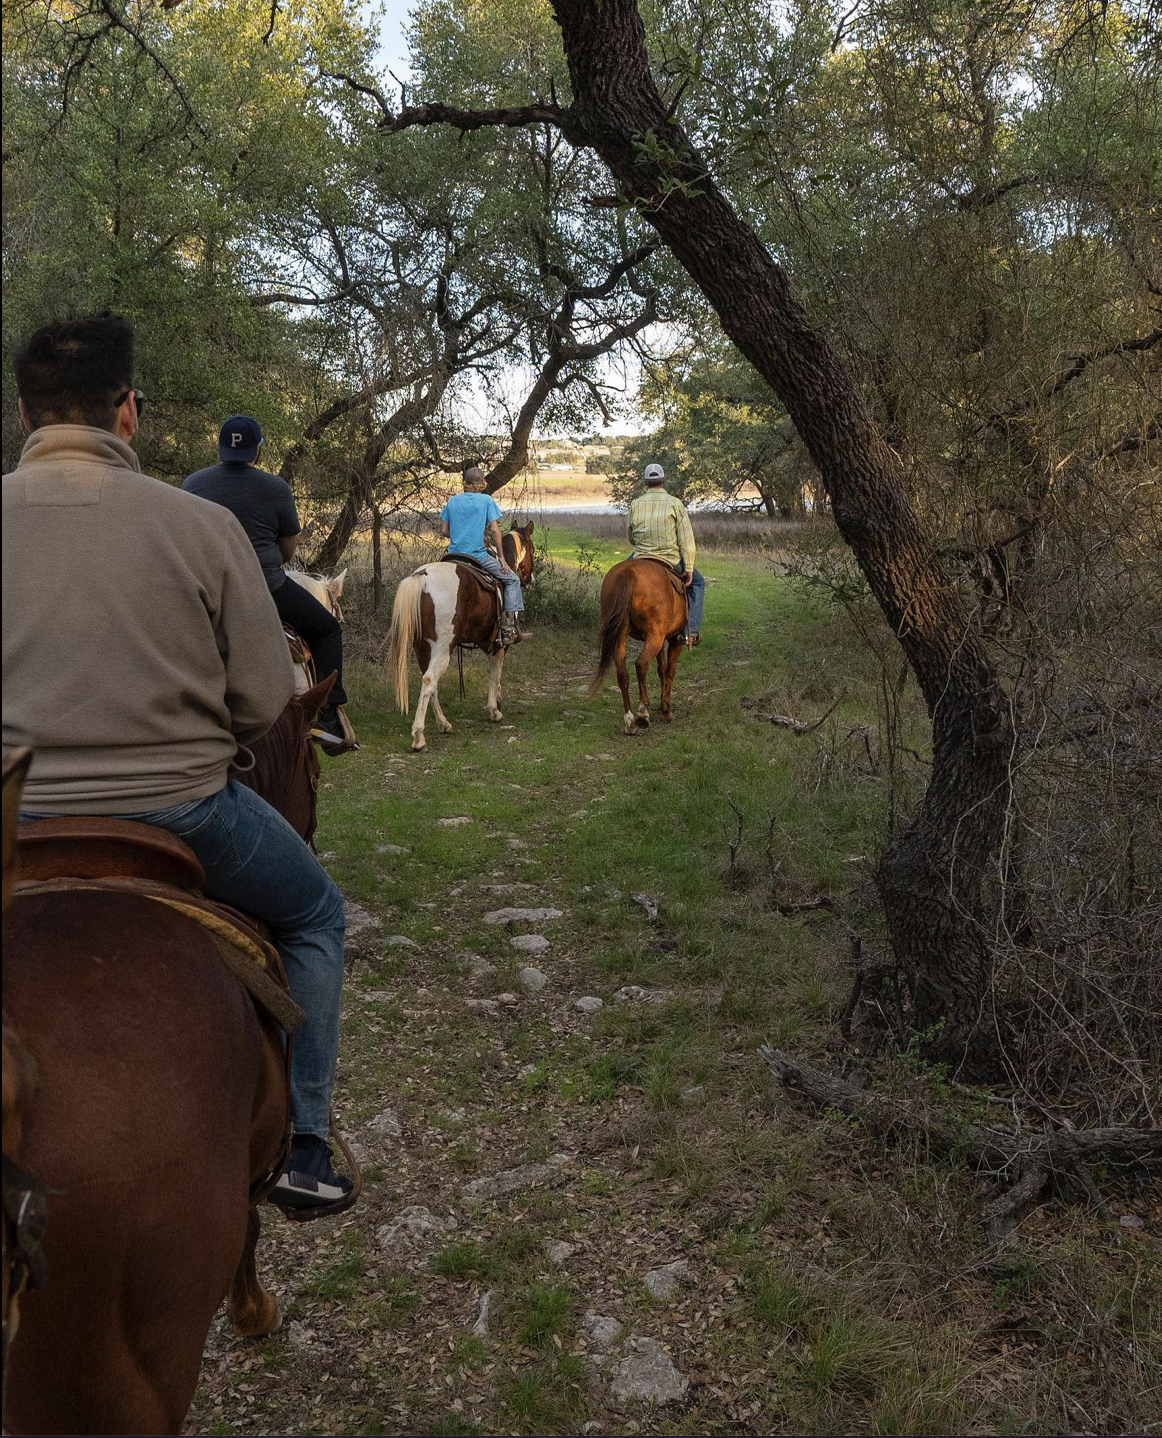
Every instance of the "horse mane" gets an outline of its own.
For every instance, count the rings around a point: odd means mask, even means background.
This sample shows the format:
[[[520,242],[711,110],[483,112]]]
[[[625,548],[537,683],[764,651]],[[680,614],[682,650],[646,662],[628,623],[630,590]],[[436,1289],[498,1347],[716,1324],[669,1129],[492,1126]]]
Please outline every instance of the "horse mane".
[[[502,534],[502,547],[505,560],[511,566],[515,568],[518,561],[515,536],[511,530]]]

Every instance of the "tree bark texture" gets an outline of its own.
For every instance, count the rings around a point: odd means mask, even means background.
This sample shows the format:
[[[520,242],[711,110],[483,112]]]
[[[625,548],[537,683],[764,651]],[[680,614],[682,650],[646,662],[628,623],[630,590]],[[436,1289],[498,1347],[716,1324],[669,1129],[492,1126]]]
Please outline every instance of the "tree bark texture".
[[[845,365],[809,319],[780,267],[718,189],[702,160],[667,111],[651,77],[643,27],[634,0],[552,0],[566,50],[574,95],[566,133],[577,130],[608,165],[624,197],[637,205],[714,307],[728,335],[780,398],[819,470],[837,523],[904,650],[925,696],[933,727],[933,769],[925,799],[912,825],[888,844],[876,873],[893,948],[912,984],[918,1025],[934,1029],[932,1048],[957,1060],[982,1037],[989,994],[990,962],[984,880],[1000,839],[1014,739],[1007,703],[983,644],[942,565],[934,542],[910,501],[900,465],[878,430]]]

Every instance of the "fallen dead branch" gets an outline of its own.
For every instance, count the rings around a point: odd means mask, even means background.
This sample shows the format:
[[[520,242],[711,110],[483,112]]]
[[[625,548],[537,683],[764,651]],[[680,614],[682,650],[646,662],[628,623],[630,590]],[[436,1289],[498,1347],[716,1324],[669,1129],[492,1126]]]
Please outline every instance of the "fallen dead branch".
[[[768,1045],[758,1051],[781,1086],[798,1090],[815,1106],[838,1111],[885,1135],[903,1130],[922,1134],[935,1149],[963,1157],[997,1181],[998,1191],[981,1212],[988,1240],[999,1250],[1006,1244],[1026,1207],[1040,1201],[1051,1188],[1092,1203],[1105,1219],[1114,1217],[1099,1192],[1089,1168],[1100,1164],[1109,1176],[1134,1177],[1162,1174],[1162,1130],[1116,1127],[1024,1133],[941,1117],[922,1101],[864,1092],[849,1083]]]
[[[754,717],[772,724],[789,728],[796,734],[809,734],[820,728],[835,711],[845,696],[845,690],[818,720],[808,724],[789,716],[755,710],[754,705],[755,701],[744,696],[741,701],[742,707],[750,709],[754,712]]]

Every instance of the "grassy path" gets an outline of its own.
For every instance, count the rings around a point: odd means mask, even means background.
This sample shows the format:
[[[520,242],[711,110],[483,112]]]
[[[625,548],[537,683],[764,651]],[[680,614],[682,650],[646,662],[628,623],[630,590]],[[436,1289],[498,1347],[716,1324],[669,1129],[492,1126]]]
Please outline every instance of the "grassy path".
[[[1040,1361],[997,1337],[998,1295],[960,1221],[948,1174],[917,1153],[883,1155],[835,1124],[772,1101],[753,1049],[765,1040],[823,1053],[844,995],[841,934],[828,914],[781,917],[770,901],[856,889],[876,848],[877,778],[843,735],[866,711],[871,677],[834,622],[811,612],[760,561],[708,555],[707,640],[678,667],[674,724],[625,738],[615,685],[588,699],[592,635],[544,629],[509,658],[501,726],[483,721],[484,664],[468,660],[466,701],[446,684],[452,736],[431,732],[424,756],[407,754],[407,720],[391,711],[380,672],[356,666],[350,686],[364,749],[326,770],[318,845],[355,909],[339,1083],[342,1122],[366,1159],[366,1199],[344,1222],[296,1227],[271,1220],[261,1258],[287,1313],[283,1333],[260,1345],[244,1345],[216,1326],[190,1431],[384,1433],[619,1432],[1020,1432],[1043,1398],[1013,1389]],[[801,740],[748,716],[739,699],[762,693],[776,710],[815,717],[845,694],[830,728]],[[648,1369],[676,1401],[643,1406],[626,1390]],[[743,813],[743,849],[725,881],[733,802]],[[561,911],[537,921],[488,922],[504,906]],[[558,569],[576,561],[578,536],[554,536]],[[512,939],[538,932],[548,943],[539,953],[517,949]],[[527,964],[548,979],[538,992],[521,986]],[[671,1293],[654,1271],[678,1263]]]

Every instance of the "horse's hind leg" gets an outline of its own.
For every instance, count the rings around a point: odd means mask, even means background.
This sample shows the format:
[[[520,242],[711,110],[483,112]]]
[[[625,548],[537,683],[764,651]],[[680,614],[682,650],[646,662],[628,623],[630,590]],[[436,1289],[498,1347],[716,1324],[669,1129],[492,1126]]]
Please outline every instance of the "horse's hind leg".
[[[498,722],[503,719],[503,715],[499,708],[501,693],[501,678],[505,656],[505,649],[501,646],[494,655],[490,655],[489,666],[489,687],[486,708],[489,721]]]
[[[637,673],[639,689],[639,705],[636,722],[640,727],[648,727],[650,722],[649,702],[647,685],[649,668],[655,657],[660,655],[663,642],[651,634],[643,644],[635,665]]]
[[[236,1332],[245,1337],[264,1336],[275,1332],[281,1327],[282,1317],[276,1298],[264,1290],[258,1278],[256,1263],[256,1248],[261,1229],[257,1208],[252,1206],[249,1211],[245,1244],[227,1303],[227,1315]]]
[[[630,700],[628,671],[626,662],[627,634],[623,632],[619,639],[615,657],[616,672],[624,710],[623,719],[626,734],[634,734],[636,727]]]
[[[440,732],[449,733],[453,732],[453,724],[446,718],[439,701],[438,692],[433,691],[431,698],[431,707],[436,719]]]
[[[664,720],[668,721],[672,719],[672,708],[671,701],[672,687],[679,658],[685,645],[678,639],[671,638],[668,642],[664,668],[663,670],[661,653],[658,660],[659,668],[662,675],[661,713]]]
[[[412,752],[421,752],[426,746],[424,731],[427,710],[429,705],[436,696],[438,683],[448,666],[450,658],[450,645],[440,645],[434,642],[430,644],[430,655],[428,665],[423,675],[416,712],[412,727]],[[438,717],[442,717],[437,700],[436,707]]]

